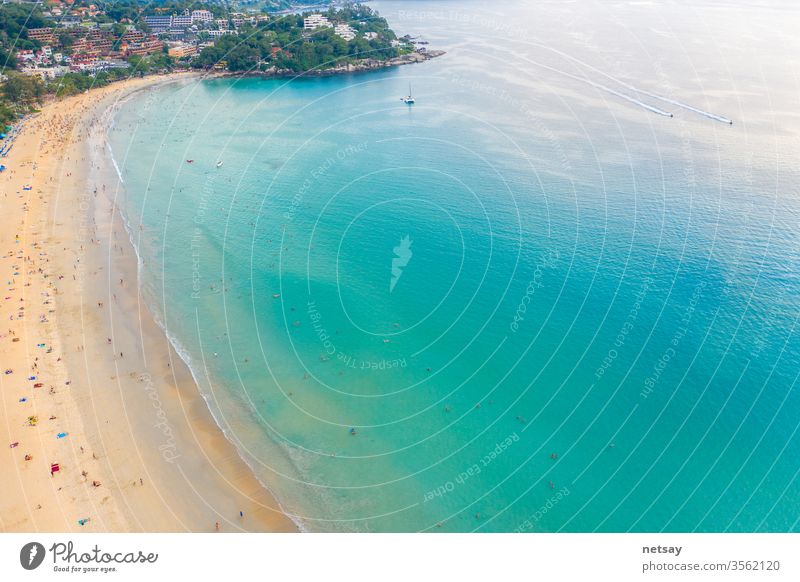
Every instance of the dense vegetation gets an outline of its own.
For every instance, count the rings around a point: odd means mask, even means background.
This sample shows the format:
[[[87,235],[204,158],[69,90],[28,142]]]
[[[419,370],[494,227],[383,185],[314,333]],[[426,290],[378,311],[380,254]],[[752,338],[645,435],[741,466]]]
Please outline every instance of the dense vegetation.
[[[39,42],[28,39],[27,29],[52,26],[52,22],[43,16],[41,10],[37,7],[32,10],[30,6],[18,4],[5,4],[0,7],[0,68],[14,68],[11,59],[14,50],[28,50],[40,48]]]
[[[241,29],[238,36],[220,36],[211,47],[206,47],[194,61],[193,66],[200,68],[209,68],[224,61],[230,71],[266,70],[269,66],[297,72],[324,69],[365,58],[380,59],[389,59],[400,55],[400,49],[392,46],[391,41],[396,39],[394,32],[389,28],[387,22],[369,7],[360,5],[353,5],[337,10],[331,9],[323,13],[331,22],[349,24],[356,32],[356,38],[348,42],[335,34],[332,28],[318,28],[312,31],[303,31],[303,15],[285,15],[254,26],[246,26]],[[366,32],[378,33],[377,39],[368,40],[362,36]]]
[[[180,14],[187,10],[208,10],[217,18],[224,17],[228,12],[225,2],[203,2],[184,0],[164,0],[160,1],[144,0],[104,0],[91,2],[105,13],[109,20],[117,22],[126,19],[136,23],[142,16],[157,15],[161,14],[166,15],[175,13]]]
[[[5,126],[15,119],[20,114],[35,106],[41,99],[46,91],[45,86],[41,79],[9,71],[0,91],[0,125]]]
[[[38,77],[17,73],[18,62],[14,55],[16,51],[41,49],[40,42],[28,38],[27,31],[32,28],[52,27],[58,24],[44,17],[39,5],[3,4],[0,8],[0,73],[6,77],[0,88],[0,125],[5,125],[34,108],[47,93],[65,96],[77,93],[134,75],[142,75],[158,70],[170,69],[174,64],[174,60],[165,54],[157,54],[146,57],[135,56],[128,58],[129,68],[119,68],[93,73],[71,72],[47,83]],[[107,15],[99,15],[94,19],[99,23],[112,21],[112,32],[119,38],[127,28],[117,21],[126,18],[136,19],[143,11],[147,12],[153,3],[138,2],[134,0],[112,0],[107,2],[94,2],[100,8],[105,4],[108,9]],[[160,5],[172,11],[188,7],[199,9],[208,5],[196,3],[171,1]],[[63,31],[58,37],[58,48],[68,52],[75,38]],[[214,4],[214,10],[221,10],[220,5]]]
[[[0,125],[4,126],[41,99],[45,91],[44,84],[38,79],[33,79],[13,72],[17,65],[14,55],[15,50],[28,50],[40,48],[38,42],[27,38],[27,29],[53,24],[43,16],[40,10],[17,4],[0,5],[0,74],[7,77],[0,89]]]
[[[334,24],[349,24],[357,36],[349,42],[335,34],[333,28],[318,28],[310,32],[303,29],[303,16],[296,14],[276,15],[269,20],[240,26],[237,35],[221,35],[189,62],[188,56],[178,62],[198,68],[210,68],[223,65],[230,71],[263,71],[273,68],[297,72],[326,69],[364,59],[390,59],[410,49],[391,46],[396,37],[386,21],[370,8],[355,4],[322,12]],[[60,96],[78,93],[125,77],[172,69],[177,62],[166,53],[127,57],[129,67],[110,69],[95,73],[71,72],[50,82],[15,72],[20,65],[15,55],[18,51],[42,49],[40,43],[28,37],[28,30],[33,28],[58,27],[58,23],[44,16],[41,4],[0,4],[0,79],[6,78],[0,89],[0,123],[5,124],[35,107],[45,94],[51,93]],[[139,29],[147,29],[142,18],[148,15],[181,13],[185,10],[208,10],[220,19],[231,13],[231,3],[221,0],[208,0],[201,2],[185,0],[75,0],[70,8],[94,6],[101,12],[90,19],[113,34],[113,51],[119,48],[120,40],[130,24],[134,22]],[[56,30],[56,41],[51,48],[69,55],[75,40],[75,35],[62,28]],[[250,7],[278,9],[297,6],[296,0],[254,0],[243,3]],[[210,40],[208,31],[201,31],[197,37],[201,42]],[[375,38],[368,40],[362,35],[368,32],[376,33]]]

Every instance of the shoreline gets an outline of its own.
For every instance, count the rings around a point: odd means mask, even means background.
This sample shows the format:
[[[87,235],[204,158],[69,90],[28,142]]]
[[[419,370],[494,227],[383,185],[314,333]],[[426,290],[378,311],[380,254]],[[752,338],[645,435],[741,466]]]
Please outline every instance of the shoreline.
[[[326,69],[312,69],[298,72],[287,69],[278,69],[273,67],[264,71],[206,71],[210,76],[219,77],[273,78],[313,78],[369,72],[389,68],[422,63],[445,55],[446,51],[438,50],[432,50],[423,52],[415,51],[409,54],[386,60],[370,59],[363,59],[356,63],[350,63]]]
[[[16,319],[9,300],[3,302],[3,313],[13,325],[0,339],[0,356],[13,373],[2,378],[2,431],[10,443],[3,445],[0,512],[1,531],[215,531],[218,522],[220,531],[298,531],[298,527],[259,480],[216,421],[191,372],[140,296],[136,250],[109,187],[119,180],[113,167],[105,162],[107,125],[119,100],[173,81],[202,77],[189,73],[131,79],[44,105],[40,112],[26,119],[14,152],[5,160],[9,168],[0,178],[5,190],[4,206],[19,202],[4,218],[0,267],[10,275],[5,297],[24,291],[20,302],[36,311]],[[44,386],[34,389],[26,379],[31,365]],[[36,426],[14,427],[33,413],[37,416]],[[49,309],[38,322],[40,296]],[[32,356],[34,346],[47,346],[46,355]],[[58,471],[50,477],[49,466],[58,461]],[[32,276],[22,284],[15,277]]]

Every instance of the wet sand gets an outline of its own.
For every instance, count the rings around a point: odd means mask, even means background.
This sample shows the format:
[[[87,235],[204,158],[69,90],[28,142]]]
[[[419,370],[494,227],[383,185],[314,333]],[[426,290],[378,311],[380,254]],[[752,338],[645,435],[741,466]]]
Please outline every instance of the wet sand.
[[[92,531],[129,532],[298,531],[270,493],[261,485],[216,424],[189,371],[143,303],[136,280],[137,258],[114,204],[116,174],[104,152],[106,130],[115,104],[125,97],[140,98],[158,84],[177,80],[180,75],[134,79],[44,105],[40,113],[26,119],[10,154],[0,162],[9,168],[0,175],[0,318],[0,368],[0,389],[0,532],[59,532]],[[58,471],[51,474],[51,464],[58,463]]]

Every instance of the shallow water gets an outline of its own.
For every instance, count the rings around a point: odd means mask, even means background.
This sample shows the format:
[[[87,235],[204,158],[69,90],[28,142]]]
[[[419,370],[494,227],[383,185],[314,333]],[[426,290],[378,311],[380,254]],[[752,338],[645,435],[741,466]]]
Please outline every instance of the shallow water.
[[[648,3],[459,3],[425,1],[374,3],[399,33],[419,34],[449,54],[428,63],[361,75],[314,79],[216,80],[169,85],[129,101],[120,110],[109,139],[125,180],[124,210],[144,263],[142,284],[154,310],[189,362],[218,420],[254,469],[294,515],[310,530],[407,531],[796,531],[799,487],[796,385],[800,346],[795,330],[799,303],[797,129],[797,9],[760,3],[744,8],[686,3],[684,11]],[[632,90],[631,86],[734,120],[731,126]],[[411,108],[399,101],[410,85],[418,103]],[[675,117],[659,116],[632,101],[670,111]]]

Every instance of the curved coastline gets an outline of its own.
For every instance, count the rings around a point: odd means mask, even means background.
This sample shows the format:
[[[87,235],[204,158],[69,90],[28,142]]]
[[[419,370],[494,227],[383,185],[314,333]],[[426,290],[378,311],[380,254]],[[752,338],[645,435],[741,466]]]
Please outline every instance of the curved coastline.
[[[256,469],[245,456],[228,433],[219,417],[219,412],[212,404],[211,396],[202,391],[199,373],[192,364],[192,358],[187,348],[182,345],[180,341],[169,329],[158,313],[154,306],[143,300],[147,312],[167,339],[175,353],[191,376],[195,388],[207,406],[210,415],[219,431],[236,451],[241,461],[247,465],[253,476],[277,503],[279,508],[295,525],[300,532],[309,532],[310,530],[299,517],[285,511],[276,492],[259,477]],[[116,206],[116,210],[119,214],[121,222],[128,235],[128,241],[136,256],[137,262],[137,282],[140,296],[142,296],[142,269],[143,261],[140,249],[135,242],[134,230],[128,217],[121,206]],[[121,186],[122,193],[124,197],[124,181],[112,148],[108,140],[106,140],[106,154],[116,172]],[[111,115],[109,129],[113,126],[116,109]],[[133,97],[132,93],[127,97]]]
[[[113,201],[106,201],[111,203],[113,212],[118,215],[121,224],[127,235],[127,241],[136,258],[136,283],[140,306],[139,311],[145,313],[145,317],[150,318],[166,339],[177,358],[170,358],[171,362],[178,362],[170,365],[176,383],[181,381],[179,377],[187,371],[191,379],[190,389],[195,391],[201,398],[209,416],[219,434],[234,451],[240,462],[245,464],[252,479],[255,479],[277,508],[299,531],[308,531],[304,524],[297,518],[287,513],[270,486],[259,478],[254,468],[248,461],[236,444],[229,436],[212,403],[211,397],[202,390],[198,372],[192,364],[191,356],[158,315],[158,310],[144,300],[144,295],[142,291],[143,265],[144,259],[135,239],[135,231],[121,205],[117,203],[118,197],[126,195],[123,177],[108,137],[109,132],[113,127],[116,115],[123,104],[140,93],[159,89],[168,84],[195,79],[199,80],[205,76],[190,73],[186,73],[132,90],[108,106],[104,113],[108,116],[106,122],[100,124],[100,129],[103,133],[103,148],[98,148],[96,161],[101,168],[108,168],[104,161],[109,161],[119,182]],[[256,531],[275,531],[271,524],[266,528],[257,528]]]
[[[24,233],[21,240],[1,236],[5,257],[33,244],[40,254],[25,260],[31,284],[24,284],[32,310],[40,310],[38,297],[50,291],[50,317],[39,321],[32,317],[18,323],[21,342],[0,346],[0,352],[23,373],[31,363],[31,342],[46,342],[55,354],[39,359],[39,375],[53,390],[33,392],[30,403],[43,422],[5,436],[19,441],[26,458],[2,460],[18,467],[4,472],[1,531],[102,531],[123,532],[234,531],[295,532],[301,529],[287,514],[224,433],[184,359],[142,299],[138,269],[140,259],[114,195],[115,171],[105,139],[107,122],[120,100],[163,84],[198,75],[177,74],[131,79],[45,105],[39,113],[26,121],[19,145],[6,162],[12,169],[7,198],[17,189],[18,205],[7,216],[9,232]],[[18,395],[4,390],[8,405],[2,409],[6,427],[15,426],[18,414],[29,415],[30,410],[10,407]],[[45,465],[59,460],[62,470],[48,478]],[[55,431],[65,431],[67,439],[51,439]],[[38,278],[32,267],[41,262]]]
[[[349,63],[323,69],[316,68],[299,72],[288,69],[279,69],[274,66],[263,71],[217,72],[215,76],[234,77],[279,78],[310,78],[369,72],[389,68],[420,63],[443,56],[447,53],[442,50],[427,50],[425,51],[415,51],[405,55],[386,60],[365,58],[355,63]]]

